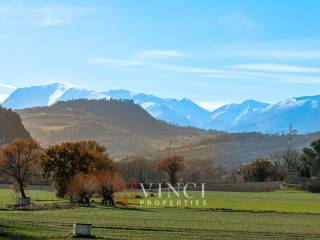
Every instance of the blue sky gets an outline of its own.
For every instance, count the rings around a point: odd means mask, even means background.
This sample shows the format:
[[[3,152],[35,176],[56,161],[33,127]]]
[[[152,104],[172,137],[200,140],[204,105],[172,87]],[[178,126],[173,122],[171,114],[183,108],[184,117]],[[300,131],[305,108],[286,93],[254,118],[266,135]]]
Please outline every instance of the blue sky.
[[[222,1],[170,0],[60,1],[16,1],[0,1],[0,100],[17,87],[46,84],[55,81],[60,81],[92,89],[104,91],[121,88],[133,91],[154,94],[162,97],[189,98],[207,107],[213,108],[226,103],[253,99],[273,103],[293,96],[312,95],[320,94],[320,13],[320,1],[314,0],[303,1],[297,0],[264,0]]]

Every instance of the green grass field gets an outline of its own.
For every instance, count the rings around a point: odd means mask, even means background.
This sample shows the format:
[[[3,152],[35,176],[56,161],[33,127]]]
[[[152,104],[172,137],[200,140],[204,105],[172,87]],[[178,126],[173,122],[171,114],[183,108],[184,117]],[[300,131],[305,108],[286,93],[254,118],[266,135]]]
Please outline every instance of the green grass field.
[[[0,239],[66,239],[71,238],[72,223],[93,223],[93,232],[99,239],[320,239],[320,195],[311,193],[292,191],[279,191],[267,193],[208,192],[205,197],[209,204],[204,208],[166,207],[150,207],[135,205],[116,209],[99,207],[91,208],[60,209],[33,211],[0,211]],[[49,202],[56,199],[53,192],[32,190],[27,192],[37,204]],[[16,197],[11,189],[0,189],[0,202],[8,204],[13,203]],[[159,199],[154,196],[153,201]]]

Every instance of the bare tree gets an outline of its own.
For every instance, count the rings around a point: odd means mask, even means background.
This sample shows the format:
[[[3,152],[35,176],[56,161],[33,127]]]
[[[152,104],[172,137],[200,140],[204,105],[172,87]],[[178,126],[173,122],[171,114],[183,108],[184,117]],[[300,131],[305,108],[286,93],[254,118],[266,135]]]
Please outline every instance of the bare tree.
[[[296,169],[297,165],[297,160],[298,162],[299,155],[298,151],[294,150],[295,149],[290,149],[288,148],[287,150],[283,152],[282,156],[286,163],[286,166],[288,170],[292,170]]]
[[[226,172],[223,168],[215,164],[213,160],[208,158],[205,158],[201,159],[188,159],[185,164],[186,166],[185,173],[185,177],[187,181],[201,183],[199,182],[213,183],[218,182]]]
[[[126,158],[119,161],[117,163],[118,168],[120,172],[124,179],[128,182],[132,180],[134,180],[137,182],[141,183],[148,184],[151,182],[158,182],[161,176],[160,175],[155,169],[155,161],[151,159],[147,159],[147,158],[141,155],[137,155],[133,156],[127,156]]]

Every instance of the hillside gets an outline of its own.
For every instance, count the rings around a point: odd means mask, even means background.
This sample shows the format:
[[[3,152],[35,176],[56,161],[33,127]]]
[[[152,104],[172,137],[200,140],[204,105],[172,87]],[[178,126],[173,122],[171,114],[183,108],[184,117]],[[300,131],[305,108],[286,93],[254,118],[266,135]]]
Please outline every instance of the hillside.
[[[26,109],[19,111],[24,124],[34,138],[40,140],[43,145],[58,143],[64,141],[71,141],[87,139],[93,139],[106,146],[113,157],[122,157],[127,154],[143,154],[154,157],[159,157],[170,153],[182,154],[188,157],[197,159],[206,158],[214,159],[219,164],[229,167],[237,167],[242,163],[257,157],[268,157],[286,149],[288,140],[287,136],[275,135],[265,135],[257,133],[246,133],[230,134],[214,131],[206,131],[190,128],[177,127],[155,119],[142,108],[131,101],[107,100],[87,100],[83,99],[56,103],[51,106]],[[293,146],[299,150],[306,146],[313,140],[320,138],[320,134],[297,135],[293,137]]]
[[[30,136],[29,134],[24,127],[18,114],[10,110],[5,109],[0,107],[0,145],[6,143],[7,143],[16,138],[29,138]]]
[[[142,108],[131,101],[123,100],[89,100],[81,99],[72,101],[60,102],[48,107],[40,107],[25,109],[18,112],[21,116],[23,122],[34,138],[39,139],[43,145],[47,145],[69,140],[72,141],[86,139],[93,139],[108,147],[108,150],[114,155],[119,155],[146,152],[154,152],[168,148],[172,144],[183,144],[190,143],[203,138],[219,136],[218,132],[214,134],[204,131],[191,128],[183,128],[171,125],[155,119]]]

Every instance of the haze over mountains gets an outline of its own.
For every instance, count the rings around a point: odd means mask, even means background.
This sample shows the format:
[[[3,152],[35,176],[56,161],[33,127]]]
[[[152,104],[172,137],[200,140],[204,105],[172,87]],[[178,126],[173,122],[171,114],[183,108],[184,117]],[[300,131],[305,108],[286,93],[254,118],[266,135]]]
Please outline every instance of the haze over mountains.
[[[155,118],[174,124],[181,126],[190,126],[205,129],[213,129],[231,132],[249,132],[256,131],[266,133],[270,133],[287,131],[289,124],[292,123],[295,129],[300,133],[314,132],[320,130],[320,96],[301,97],[291,98],[275,104],[264,103],[253,100],[248,100],[238,104],[229,104],[221,107],[211,112],[201,107],[189,99],[178,99],[160,98],[152,95],[144,94],[134,94],[126,90],[112,90],[105,92],[99,92],[82,88],[75,87],[60,83],[54,83],[49,85],[20,88],[16,89],[3,103],[3,107],[17,109],[29,108],[37,106],[49,106],[58,101],[62,101],[82,98],[87,99],[99,99],[103,98],[124,99],[130,99],[141,106]]]

